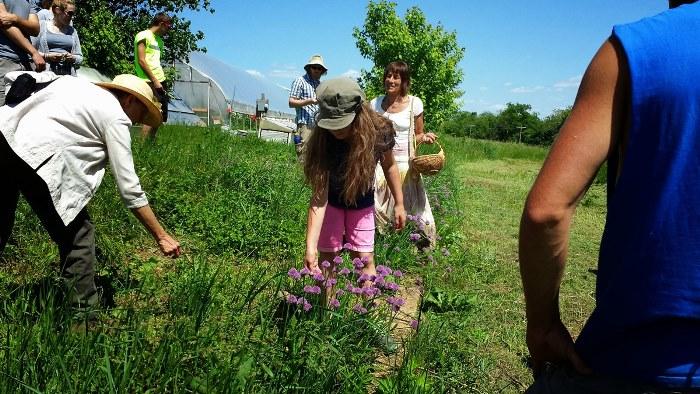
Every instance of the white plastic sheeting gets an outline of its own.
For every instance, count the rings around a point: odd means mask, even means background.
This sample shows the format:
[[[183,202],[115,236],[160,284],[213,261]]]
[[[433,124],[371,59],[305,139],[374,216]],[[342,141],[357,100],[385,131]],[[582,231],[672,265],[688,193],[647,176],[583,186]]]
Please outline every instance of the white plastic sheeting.
[[[194,52],[189,55],[190,59],[188,63],[180,62],[175,63],[179,76],[173,85],[175,95],[180,98],[198,115],[212,124],[227,124],[229,111],[255,115],[255,102],[263,93],[269,101],[269,108],[268,115],[285,118],[292,118],[293,114],[288,105],[288,91],[270,82],[227,64],[209,55],[198,52]]]

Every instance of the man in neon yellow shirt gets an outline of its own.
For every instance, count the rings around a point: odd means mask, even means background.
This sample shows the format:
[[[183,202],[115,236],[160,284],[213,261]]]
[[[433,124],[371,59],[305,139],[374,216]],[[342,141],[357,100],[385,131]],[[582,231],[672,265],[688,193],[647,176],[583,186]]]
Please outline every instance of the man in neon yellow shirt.
[[[134,43],[134,62],[135,74],[149,84],[161,105],[163,123],[167,121],[168,109],[168,97],[166,80],[164,71],[161,65],[161,53],[163,50],[163,44],[162,37],[170,31],[172,24],[172,19],[167,15],[163,13],[159,13],[153,19],[150,28],[140,32],[135,36]],[[143,125],[142,134],[145,138],[155,139],[157,128],[153,128],[147,125]]]

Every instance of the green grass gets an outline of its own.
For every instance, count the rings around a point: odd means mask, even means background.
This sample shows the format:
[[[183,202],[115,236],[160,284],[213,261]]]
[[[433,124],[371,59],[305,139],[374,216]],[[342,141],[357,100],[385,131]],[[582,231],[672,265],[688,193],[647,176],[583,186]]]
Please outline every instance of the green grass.
[[[475,385],[469,389],[475,392],[522,392],[531,382],[531,374],[526,365],[527,351],[524,341],[525,315],[517,258],[517,241],[520,217],[526,196],[546,154],[544,149],[513,144],[466,140],[450,145],[453,149],[452,156],[461,155],[462,159],[453,170],[453,176],[458,180],[462,214],[461,233],[465,236],[463,246],[466,252],[463,264],[455,268],[456,278],[450,286],[460,288],[474,300],[469,315],[453,318],[460,330],[455,335],[462,338],[469,367],[476,378]],[[588,271],[596,266],[598,247],[605,215],[604,186],[596,182],[577,211],[572,232],[568,268],[562,285],[561,304],[564,322],[577,334],[592,308],[595,276]]]
[[[0,392],[283,392],[396,393],[521,391],[531,380],[524,364],[524,314],[517,264],[517,228],[524,197],[546,153],[543,149],[519,145],[445,137],[441,140],[449,158],[444,172],[426,180],[441,239],[433,252],[417,253],[407,238],[411,229],[377,238],[376,261],[407,273],[405,280],[418,281],[422,290],[419,329],[407,338],[402,356],[389,366],[378,365],[374,328],[396,323],[382,300],[365,315],[350,311],[358,299],[345,298],[337,312],[322,308],[318,298],[308,297],[314,307],[306,313],[282,301],[281,290],[299,295],[303,284],[287,278],[287,269],[301,265],[309,190],[304,186],[292,147],[247,137],[238,139],[214,129],[169,127],[162,129],[156,145],[133,142],[136,167],[154,210],[167,229],[181,241],[185,255],[175,260],[162,258],[152,240],[124,207],[109,174],[89,208],[97,229],[98,272],[108,305],[99,311],[97,321],[87,324],[63,304],[57,283],[56,250],[25,203],[20,205],[14,235],[0,260],[0,357],[4,366],[0,373]],[[564,318],[577,332],[592,306],[593,277],[587,269],[594,267],[604,208],[603,190],[596,184],[579,209],[572,237],[570,269],[562,287]]]

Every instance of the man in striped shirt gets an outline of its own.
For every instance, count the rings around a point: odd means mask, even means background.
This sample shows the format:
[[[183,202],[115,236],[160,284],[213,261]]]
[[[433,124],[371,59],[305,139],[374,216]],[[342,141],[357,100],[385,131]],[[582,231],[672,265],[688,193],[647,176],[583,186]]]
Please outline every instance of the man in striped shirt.
[[[306,74],[297,78],[292,84],[289,99],[289,107],[296,109],[296,119],[297,129],[295,135],[295,147],[299,161],[303,161],[304,143],[308,140],[315,125],[315,117],[318,110],[318,103],[316,97],[316,89],[320,82],[320,77],[328,72],[321,55],[313,55],[304,67]]]

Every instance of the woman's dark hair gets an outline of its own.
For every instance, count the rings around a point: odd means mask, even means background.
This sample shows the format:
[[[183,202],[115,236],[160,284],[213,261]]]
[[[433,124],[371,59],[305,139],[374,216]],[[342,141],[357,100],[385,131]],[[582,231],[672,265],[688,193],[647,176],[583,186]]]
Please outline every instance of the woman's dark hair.
[[[400,92],[401,96],[405,96],[408,94],[410,87],[410,71],[409,67],[407,63],[403,61],[393,61],[386,66],[384,72],[383,81],[386,80],[387,76],[391,74],[397,74],[401,77],[401,81]]]

